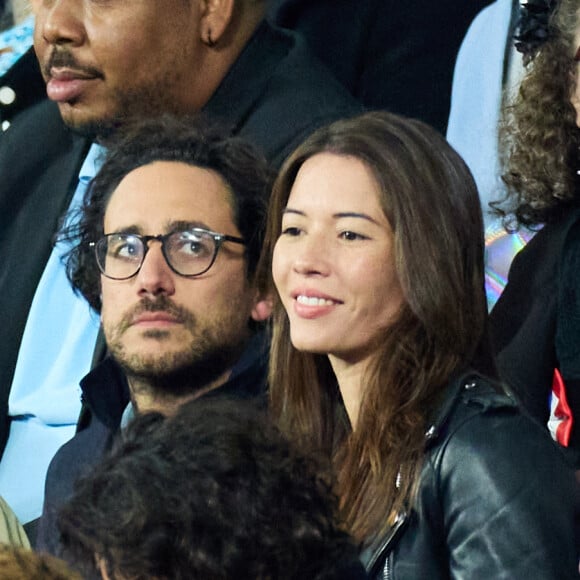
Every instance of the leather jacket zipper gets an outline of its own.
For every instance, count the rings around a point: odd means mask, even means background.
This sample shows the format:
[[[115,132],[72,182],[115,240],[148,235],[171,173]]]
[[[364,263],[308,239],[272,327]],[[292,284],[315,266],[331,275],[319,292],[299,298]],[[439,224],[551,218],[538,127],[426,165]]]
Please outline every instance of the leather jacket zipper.
[[[385,555],[384,560],[383,572],[382,576],[383,580],[390,580],[392,576],[392,572],[389,559],[388,551],[392,544],[398,536],[407,520],[408,513],[404,511],[398,513],[394,523],[387,534],[383,539],[378,547],[374,551],[372,556],[369,560],[367,568],[369,572],[369,577],[372,578],[378,577],[378,573],[383,560],[383,555]]]

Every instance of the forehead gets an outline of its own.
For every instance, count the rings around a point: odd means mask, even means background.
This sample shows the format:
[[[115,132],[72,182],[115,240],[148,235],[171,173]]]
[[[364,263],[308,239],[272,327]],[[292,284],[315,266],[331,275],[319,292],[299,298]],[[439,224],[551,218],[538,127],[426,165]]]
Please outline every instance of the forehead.
[[[170,223],[184,221],[196,223],[222,233],[238,233],[233,218],[231,191],[223,179],[214,171],[180,162],[157,161],[137,168],[126,175],[113,192],[105,210],[104,223],[104,231],[108,233],[136,226],[145,233],[152,234],[164,233]]]
[[[288,206],[298,204],[326,209],[338,212],[352,210],[354,205],[365,210],[382,213],[381,204],[381,189],[372,171],[366,163],[356,157],[340,155],[329,153],[319,153],[306,160],[299,170],[289,195]]]

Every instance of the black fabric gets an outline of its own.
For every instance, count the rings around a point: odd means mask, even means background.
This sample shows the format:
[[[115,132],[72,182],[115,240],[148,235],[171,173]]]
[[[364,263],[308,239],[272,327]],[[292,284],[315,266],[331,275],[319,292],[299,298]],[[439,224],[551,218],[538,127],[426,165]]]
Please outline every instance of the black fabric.
[[[501,376],[528,412],[542,424],[546,425],[550,412],[549,401],[554,370],[559,368],[570,395],[569,399],[573,413],[580,419],[579,395],[572,392],[580,376],[580,302],[577,294],[580,290],[578,265],[580,261],[580,209],[572,209],[559,221],[545,226],[515,257],[508,276],[508,284],[490,314],[492,344]],[[573,428],[571,447],[580,452],[580,428]]]
[[[112,359],[106,359],[86,376],[81,383],[84,400],[90,412],[85,428],[79,432],[57,452],[49,467],[45,488],[45,500],[37,537],[37,549],[61,557],[60,540],[57,526],[57,516],[58,510],[72,494],[76,480],[91,469],[110,448],[119,431],[122,415],[129,401],[129,393],[126,380],[120,368]],[[223,385],[207,393],[203,397],[223,397],[255,400],[260,404],[266,405],[267,395],[266,383],[267,377],[268,345],[264,334],[258,334],[253,337],[242,356],[232,371],[230,379]]]
[[[8,432],[7,403],[19,346],[33,296],[51,251],[51,245],[60,217],[67,208],[78,181],[78,172],[91,143],[66,130],[55,103],[45,100],[18,116],[0,139],[0,289],[3,303],[0,312],[0,324],[5,336],[4,345],[0,352],[0,451],[4,447]],[[343,116],[360,112],[359,105],[322,65],[309,52],[304,42],[293,33],[281,31],[263,23],[204,109],[207,115],[230,127],[233,132],[249,139],[262,149],[276,167],[302,138],[319,126]]]
[[[281,26],[297,30],[304,35],[314,52],[334,73],[339,80],[369,109],[383,109],[421,119],[445,133],[449,112],[453,71],[459,46],[473,18],[491,0],[472,0],[460,2],[453,0],[412,0],[405,2],[389,0],[270,0],[270,18]]]
[[[329,580],[367,580],[368,576],[361,562],[356,557],[348,555],[343,558],[344,563],[336,573],[329,577]]]
[[[31,47],[4,75],[0,76],[0,87],[8,87],[14,91],[15,97],[11,103],[0,103],[0,122],[11,122],[15,116],[28,108],[46,98],[46,89],[45,84],[40,72],[40,67],[33,48]]]
[[[558,362],[558,367],[566,381],[580,379],[580,221],[575,221],[567,234],[562,256],[559,277],[557,326],[555,340],[556,351]]]
[[[205,113],[225,124],[233,132],[249,139],[261,147],[263,151],[275,167],[279,167],[288,154],[313,130],[334,120],[362,112],[362,107],[319,61],[313,56],[304,40],[297,34],[274,27],[265,22],[259,28],[204,109]]]
[[[553,580],[578,578],[575,523],[578,487],[572,468],[561,448],[556,445],[542,427],[518,409],[516,403],[479,375],[467,375],[450,385],[447,398],[442,404],[439,417],[428,427],[426,441],[427,452],[415,503],[396,531],[392,530],[362,554],[372,579],[392,578],[398,580],[421,578],[440,580],[453,578],[469,580],[506,579]]]

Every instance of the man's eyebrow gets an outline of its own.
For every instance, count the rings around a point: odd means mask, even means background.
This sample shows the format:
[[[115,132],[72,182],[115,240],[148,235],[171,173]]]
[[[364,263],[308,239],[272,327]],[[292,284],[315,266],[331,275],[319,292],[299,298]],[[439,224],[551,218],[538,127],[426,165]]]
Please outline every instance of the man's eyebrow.
[[[166,222],[165,226],[165,230],[168,232],[185,231],[190,230],[195,228],[199,228],[212,231],[212,228],[207,224],[201,221],[197,220],[179,220],[173,221],[174,220]]]
[[[212,231],[210,227],[205,223],[200,221],[184,220],[170,220],[165,223],[164,227],[164,231],[168,233],[184,231],[190,230],[195,228],[199,228]],[[163,232],[149,232],[139,225],[135,224],[130,225],[117,228],[112,233],[120,233],[140,235],[156,235]]]
[[[105,232],[105,234],[118,233],[141,235],[142,235],[143,232],[141,227],[137,225],[128,225],[130,226],[119,227],[112,230],[114,231],[109,232]]]

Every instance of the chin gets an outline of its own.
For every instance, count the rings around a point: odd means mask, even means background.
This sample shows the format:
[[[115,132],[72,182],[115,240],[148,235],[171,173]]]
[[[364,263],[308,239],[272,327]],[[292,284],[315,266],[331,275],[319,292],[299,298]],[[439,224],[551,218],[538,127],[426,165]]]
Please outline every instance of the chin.
[[[331,346],[319,340],[312,340],[312,337],[308,338],[296,338],[292,337],[291,341],[293,345],[298,351],[305,352],[309,352],[315,354],[328,354],[332,348]]]
[[[61,116],[64,122],[70,130],[79,135],[94,140],[105,140],[116,132],[118,128],[119,124],[112,119],[104,116],[101,117],[93,115],[84,115],[77,111],[71,106],[66,104],[60,107]]]

